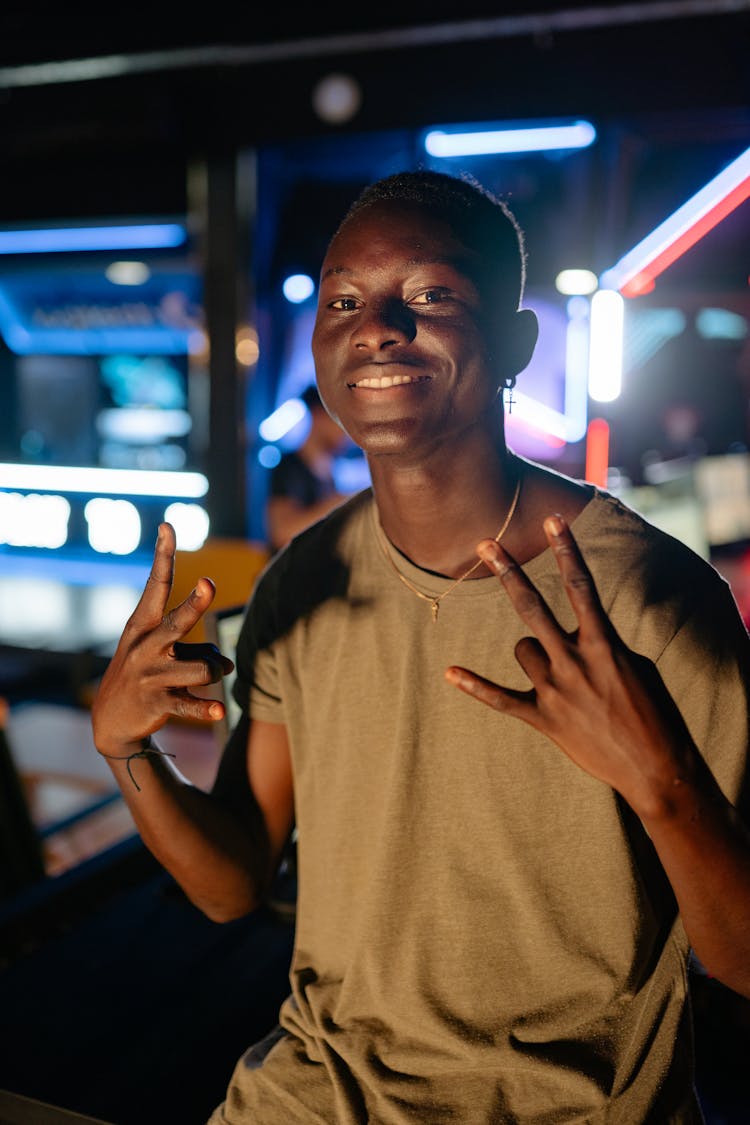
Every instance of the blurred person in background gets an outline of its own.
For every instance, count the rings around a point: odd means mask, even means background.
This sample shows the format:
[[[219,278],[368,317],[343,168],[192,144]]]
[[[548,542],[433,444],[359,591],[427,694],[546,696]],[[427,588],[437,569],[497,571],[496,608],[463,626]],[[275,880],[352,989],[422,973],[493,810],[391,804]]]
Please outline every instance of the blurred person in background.
[[[346,499],[346,495],[338,490],[334,475],[334,460],[348,442],[347,436],[336,421],[329,415],[322,403],[315,385],[309,385],[300,397],[309,411],[310,419],[308,434],[298,448],[283,454],[278,464],[271,471],[266,515],[267,533],[270,546],[275,551],[284,546],[297,533],[324,516]]]

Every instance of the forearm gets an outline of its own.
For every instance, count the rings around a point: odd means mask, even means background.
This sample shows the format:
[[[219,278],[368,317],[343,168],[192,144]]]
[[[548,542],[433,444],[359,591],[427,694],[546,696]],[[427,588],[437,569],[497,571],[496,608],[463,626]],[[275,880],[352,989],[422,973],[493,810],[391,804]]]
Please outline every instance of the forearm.
[[[707,971],[727,986],[750,999],[750,831],[724,796],[703,760],[696,757],[688,770],[675,780],[669,791],[641,819],[656,849],[674,891],[684,925],[693,949]]]
[[[190,900],[215,922],[229,921],[244,915],[258,905],[269,882],[271,859],[266,830],[260,810],[248,807],[248,815],[241,820],[218,799],[195,786],[184,777],[168,757],[153,752],[132,759],[124,749],[121,754],[107,759],[145,845],[180,885]]]

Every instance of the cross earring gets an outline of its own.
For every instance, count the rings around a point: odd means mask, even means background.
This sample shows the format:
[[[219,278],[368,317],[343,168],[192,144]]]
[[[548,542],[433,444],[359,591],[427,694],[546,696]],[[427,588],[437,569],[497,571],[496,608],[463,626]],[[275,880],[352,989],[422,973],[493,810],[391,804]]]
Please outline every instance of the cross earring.
[[[506,388],[508,392],[508,397],[507,401],[508,413],[511,414],[512,412],[512,406],[514,402],[513,393],[513,385],[509,384]]]

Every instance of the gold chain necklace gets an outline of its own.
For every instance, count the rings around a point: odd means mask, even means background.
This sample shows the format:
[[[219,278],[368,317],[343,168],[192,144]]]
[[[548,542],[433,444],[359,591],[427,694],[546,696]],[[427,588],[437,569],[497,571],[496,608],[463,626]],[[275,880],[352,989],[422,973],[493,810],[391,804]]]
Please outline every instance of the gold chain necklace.
[[[412,583],[398,568],[382,539],[378,535],[378,540],[385,557],[397,576],[405,586],[411,590],[417,597],[430,603],[433,623],[437,622],[440,602],[446,597],[461,583],[482,565],[482,560],[478,559],[473,565],[456,579],[440,594],[435,597],[425,593]],[[500,529],[494,538],[495,542],[499,542],[505,533],[515,512],[521,491],[522,475],[519,471],[517,479],[514,495],[505,519]]]

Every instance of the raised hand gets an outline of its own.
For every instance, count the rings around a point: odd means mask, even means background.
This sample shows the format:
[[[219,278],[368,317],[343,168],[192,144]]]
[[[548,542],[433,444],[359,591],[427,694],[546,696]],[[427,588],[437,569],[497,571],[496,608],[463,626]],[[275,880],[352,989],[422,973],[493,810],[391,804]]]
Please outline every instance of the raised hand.
[[[217,682],[233,668],[233,663],[212,644],[187,644],[181,641],[207,610],[216,594],[211,579],[200,578],[194,589],[181,604],[165,612],[173,582],[176,542],[174,530],[169,523],[161,523],[151,571],[142,595],[126,625],[115,653],[103,677],[92,707],[92,722],[95,744],[102,753],[109,754],[137,744],[164,725],[170,717],[217,721],[224,716],[224,707],[221,702],[196,696],[190,690]]]
[[[540,594],[508,553],[493,540],[482,541],[477,549],[481,558],[499,576],[516,612],[533,634],[520,640],[514,654],[533,686],[527,691],[509,690],[466,669],[454,666],[446,669],[446,679],[471,696],[494,709],[525,721],[555,742],[579,767],[613,787],[642,815],[654,815],[695,761],[695,748],[684,721],[653,663],[629,649],[621,640],[602,607],[593,580],[572,535],[561,516],[547,518],[543,526],[579,627],[570,634],[561,628]]]

